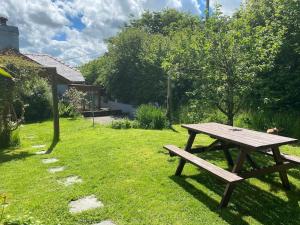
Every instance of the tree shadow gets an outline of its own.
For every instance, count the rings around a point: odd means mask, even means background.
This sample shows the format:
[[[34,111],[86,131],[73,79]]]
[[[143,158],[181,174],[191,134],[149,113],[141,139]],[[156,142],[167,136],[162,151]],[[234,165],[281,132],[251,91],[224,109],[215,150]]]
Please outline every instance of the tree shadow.
[[[176,133],[178,133],[180,132],[176,130],[172,124],[170,127],[169,125],[169,129]]]
[[[0,164],[3,163],[5,163],[11,161],[21,160],[31,156],[35,155],[35,154],[22,151],[23,152],[12,151],[15,149],[4,149],[0,150]]]
[[[45,154],[51,154],[53,150],[54,150],[56,146],[59,141],[60,140],[58,140],[54,138],[53,138],[52,142],[50,146],[46,152]]]
[[[242,218],[247,217],[251,217],[263,224],[272,224],[276,225],[283,224],[298,224],[300,220],[300,208],[298,204],[300,200],[300,190],[292,186],[292,191],[286,191],[286,195],[288,202],[276,196],[276,193],[272,193],[281,188],[281,184],[277,182],[273,181],[271,185],[272,186],[270,191],[266,191],[246,182],[238,184],[233,194],[228,207],[223,209],[218,209],[219,202],[214,199],[204,192],[196,188],[189,180],[193,180],[198,182],[210,190],[218,194],[221,198],[225,189],[225,185],[217,179],[202,171],[202,174],[190,176],[183,176],[179,177],[174,175],[169,177],[174,181],[184,189],[184,190],[203,203],[212,211],[218,213],[228,224],[250,224]]]

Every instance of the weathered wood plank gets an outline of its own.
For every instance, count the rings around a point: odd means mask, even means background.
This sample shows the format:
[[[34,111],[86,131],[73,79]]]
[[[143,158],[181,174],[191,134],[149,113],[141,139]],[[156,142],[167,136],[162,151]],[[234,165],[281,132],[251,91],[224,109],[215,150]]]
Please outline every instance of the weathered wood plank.
[[[236,127],[215,123],[205,123],[201,124],[193,124],[181,125],[183,127],[198,133],[203,133],[208,135],[214,138],[236,144],[240,146],[246,147],[248,149],[258,149],[275,146],[278,146],[297,142],[297,139],[290,138],[281,136],[264,133]]]
[[[235,174],[225,170],[221,168],[194,155],[175,146],[171,145],[167,145],[163,147],[169,151],[170,151],[179,156],[185,160],[207,171],[225,181],[231,183],[241,181],[243,180],[243,178]]]
[[[287,161],[300,165],[300,157],[291,155],[289,155],[281,153],[280,155],[283,160],[286,161]],[[258,152],[260,152],[267,155],[272,156],[273,156],[273,152],[270,150],[262,151],[264,150],[260,151]]]
[[[248,172],[244,172],[238,175],[246,179],[259,176],[264,175],[271,173],[282,171],[284,171],[290,168],[296,167],[295,166],[293,163],[285,162],[283,164],[279,165],[275,165],[250,171]]]

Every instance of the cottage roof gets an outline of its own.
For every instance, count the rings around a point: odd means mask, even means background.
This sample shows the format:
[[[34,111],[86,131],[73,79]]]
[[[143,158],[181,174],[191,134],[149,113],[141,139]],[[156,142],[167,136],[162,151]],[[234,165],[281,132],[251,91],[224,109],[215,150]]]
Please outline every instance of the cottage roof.
[[[44,54],[23,54],[32,60],[43,66],[48,67],[56,67],[56,70],[57,74],[63,77],[72,83],[83,83],[85,80],[82,74],[77,70],[57,59],[51,56]]]

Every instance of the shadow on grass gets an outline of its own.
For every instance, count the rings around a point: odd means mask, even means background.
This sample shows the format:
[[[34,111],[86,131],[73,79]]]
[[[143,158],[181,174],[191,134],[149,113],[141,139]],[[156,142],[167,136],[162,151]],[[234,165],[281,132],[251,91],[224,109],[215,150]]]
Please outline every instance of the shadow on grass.
[[[52,142],[50,146],[46,152],[46,154],[51,154],[53,150],[54,150],[56,146],[59,141],[60,140],[58,140],[54,138],[53,138]]]
[[[263,190],[258,187],[245,182],[238,184],[233,194],[228,207],[223,209],[218,209],[219,202],[218,202],[203,191],[196,188],[189,180],[191,179],[200,183],[210,190],[216,193],[222,197],[225,187],[225,185],[215,178],[208,174],[202,173],[200,175],[188,176],[173,176],[169,177],[195,198],[202,202],[212,211],[218,213],[228,224],[250,224],[242,218],[247,217],[251,217],[263,224],[272,224],[276,225],[283,224],[299,224],[300,218],[300,208],[298,204],[300,200],[300,190],[293,187],[291,191],[286,191],[287,202],[278,197],[274,193]],[[273,186],[277,186],[273,189],[280,189],[282,184],[274,182]]]
[[[169,129],[173,131],[174,132],[178,133],[180,132],[176,130],[172,124],[170,127],[169,125]]]
[[[0,151],[0,164],[3,163],[11,161],[20,160],[24,159],[31,156],[36,155],[31,153],[25,152],[21,152],[13,151],[16,149],[3,149],[1,150]]]

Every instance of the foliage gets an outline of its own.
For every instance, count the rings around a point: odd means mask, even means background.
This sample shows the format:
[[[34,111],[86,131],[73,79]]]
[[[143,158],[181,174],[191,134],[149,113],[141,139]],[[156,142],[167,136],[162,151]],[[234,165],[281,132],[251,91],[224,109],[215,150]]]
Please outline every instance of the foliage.
[[[21,98],[22,102],[26,103],[24,118],[26,122],[39,121],[45,120],[50,118],[52,110],[52,100],[51,95],[52,97],[51,91],[49,86],[45,80],[37,77],[38,78],[33,79],[31,83],[28,84],[27,91],[23,93],[22,92]]]
[[[245,98],[255,83],[256,74],[270,69],[278,51],[284,31],[276,16],[273,16],[272,22],[262,25],[252,26],[252,18],[247,7],[242,9],[232,18],[222,15],[218,8],[215,9],[215,13],[207,20],[202,30],[187,32],[181,31],[174,34],[173,44],[171,50],[168,54],[164,66],[175,79],[188,76],[194,80],[194,88],[191,93],[197,98],[210,104],[212,108],[217,108],[227,116],[228,120],[228,124],[233,124],[233,117],[241,108]],[[276,15],[280,9],[274,8],[274,14]]]
[[[163,93],[165,82],[165,78],[162,74],[162,69],[155,64],[155,62],[151,62],[143,57],[146,49],[151,46],[150,42],[152,37],[149,37],[146,32],[132,28],[128,28],[117,36],[109,40],[108,46],[110,54],[104,58],[110,60],[111,68],[103,77],[102,83],[106,88],[108,94],[113,98],[115,98],[125,103],[139,104],[147,102],[156,102],[163,103]]]
[[[162,110],[162,109],[152,105],[142,105],[138,107],[136,113],[136,119],[138,122],[140,127],[146,129],[162,129],[166,127],[167,127],[167,119],[164,110]]]
[[[196,106],[198,102],[196,104],[192,104],[191,101],[187,104],[188,105],[182,106],[176,111],[175,116],[175,121],[179,123],[198,123],[202,121],[203,119],[204,114],[202,110]]]
[[[175,31],[181,30],[188,27],[194,29],[200,26],[201,22],[200,23],[199,17],[191,15],[187,13],[181,13],[174,9],[169,9],[159,12],[151,12],[147,11],[142,15],[140,19],[132,19],[126,27],[131,27],[145,30],[149,34],[160,34],[164,36],[168,36]]]
[[[167,76],[161,65],[167,51],[170,33],[173,31],[182,29],[184,27],[198,27],[200,23],[200,18],[184,13],[177,12],[176,10],[166,10],[161,12],[147,12],[139,19],[133,18],[123,29],[117,36],[113,37],[108,40],[108,52],[103,56],[83,66],[81,70],[90,83],[96,83],[105,87],[109,96],[125,103],[139,104],[148,103],[158,103],[162,105],[165,103]]]
[[[239,115],[235,124],[238,126],[247,127],[252,129],[259,130],[265,132],[267,129],[275,127],[279,129],[279,135],[282,135],[299,139],[300,137],[300,117],[299,112],[293,112],[295,111],[288,112],[284,112],[262,111],[257,111],[253,112],[245,112]]]
[[[14,79],[9,78],[1,76],[0,79],[0,147],[2,148],[8,146],[15,141],[11,141],[12,131],[16,130],[23,121],[24,111],[24,103],[22,100],[22,95],[29,91],[31,82],[38,76],[38,73],[42,70],[38,65],[26,60],[19,56],[14,53],[10,53],[7,55],[0,55],[0,65],[13,75]],[[17,114],[14,108],[14,104],[19,103],[19,112]]]
[[[129,118],[124,118],[126,119],[120,119],[113,121],[112,120],[111,127],[111,128],[116,129],[121,129],[138,128],[139,126],[139,125],[137,121],[128,119]]]
[[[166,105],[166,76],[172,77],[172,99],[173,111],[179,112],[189,102],[197,101],[209,108],[208,111],[219,110],[227,117],[227,123],[232,124],[235,115],[241,110],[256,110],[260,108],[270,111],[298,111],[300,107],[300,80],[299,76],[300,70],[300,12],[300,2],[296,0],[287,1],[281,0],[247,0],[234,15],[230,17],[222,15],[218,7],[207,21],[191,15],[170,10],[159,12],[145,12],[139,19],[133,18],[118,35],[108,40],[108,52],[102,57],[82,67],[82,70],[90,82],[103,85],[110,96],[124,102],[129,102],[134,104],[155,103]]]
[[[30,215],[25,215],[23,216],[17,217],[15,218],[8,216],[6,220],[4,221],[3,225],[42,225],[42,223],[40,221],[35,219],[35,218]]]
[[[59,102],[59,112],[60,116],[65,117],[70,117],[75,118],[80,116],[82,111],[82,105],[87,102],[86,97],[86,93],[79,91],[75,88],[69,88],[64,94],[62,98]]]
[[[13,79],[13,78],[9,73],[4,70],[5,69],[0,68],[0,75],[7,78]]]
[[[300,107],[300,89],[298,88],[300,84],[300,79],[299,75],[300,71],[300,46],[299,42],[300,38],[300,1],[294,0],[289,1],[280,1],[283,2],[281,17],[281,23],[288,29],[286,30],[280,51],[276,58],[274,68],[269,72],[260,74],[259,79],[254,88],[247,102],[251,103],[251,109],[258,108],[258,107],[268,111],[281,111],[285,110],[290,111],[299,111]],[[270,21],[268,13],[270,5],[270,1],[252,1],[253,8],[256,13],[255,16],[259,13],[261,14],[265,13],[266,15],[262,19],[262,15],[253,21],[255,21],[262,23],[266,20]]]
[[[12,131],[10,138],[10,141],[9,146],[12,147],[19,147],[21,142],[19,133],[19,129]]]

